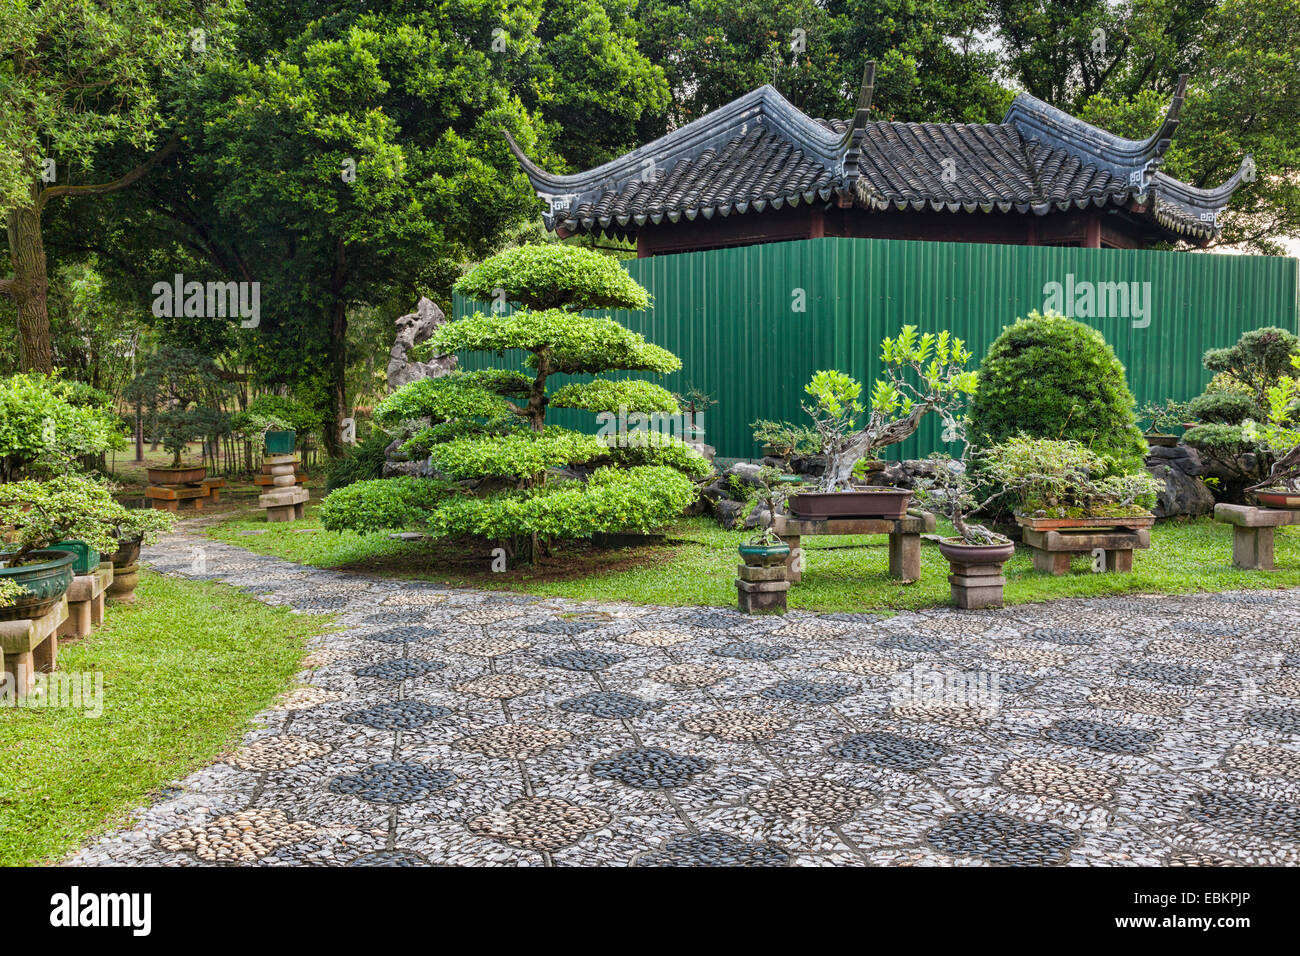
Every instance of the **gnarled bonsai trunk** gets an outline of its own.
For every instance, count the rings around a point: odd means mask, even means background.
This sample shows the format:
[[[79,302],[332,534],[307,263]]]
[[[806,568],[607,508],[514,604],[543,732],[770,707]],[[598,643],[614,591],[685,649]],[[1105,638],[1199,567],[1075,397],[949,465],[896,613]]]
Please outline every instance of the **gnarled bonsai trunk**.
[[[866,427],[852,436],[839,451],[833,452],[828,456],[827,467],[818,490],[829,492],[852,486],[852,473],[858,461],[880,449],[903,441],[915,433],[922,418],[934,408],[931,404],[923,403],[915,406],[906,418],[888,422],[881,419],[873,411]]]

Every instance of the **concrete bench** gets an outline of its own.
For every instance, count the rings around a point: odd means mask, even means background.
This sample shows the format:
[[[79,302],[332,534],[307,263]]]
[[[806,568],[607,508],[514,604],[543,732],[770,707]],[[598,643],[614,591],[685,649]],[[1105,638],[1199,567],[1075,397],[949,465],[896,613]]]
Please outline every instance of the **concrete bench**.
[[[103,623],[106,591],[113,582],[114,570],[111,562],[101,562],[98,568],[89,574],[75,576],[66,594],[68,609],[67,619],[57,628],[59,638],[77,639],[86,637],[97,627]]]
[[[803,519],[786,514],[774,515],[772,531],[790,546],[791,552],[786,561],[786,580],[797,584],[802,578],[803,561],[802,536],[821,535],[833,536],[885,534],[889,536],[889,576],[904,582],[913,582],[920,579],[920,559],[921,535],[936,530],[936,519],[932,514],[910,515],[901,519],[868,518]]]
[[[1022,533],[1022,541],[1032,549],[1032,557],[1035,570],[1058,575],[1069,573],[1073,554],[1085,552],[1092,553],[1100,550],[1105,552],[1105,572],[1131,573],[1133,563],[1133,550],[1150,548],[1150,529],[1093,529],[1040,531],[1025,527]]]
[[[58,630],[68,617],[68,602],[66,596],[56,606],[39,618],[0,621],[0,672],[11,676],[14,694],[19,698],[28,696],[34,688],[34,675],[39,671],[53,671],[57,665],[58,643]]]
[[[1237,568],[1257,570],[1274,570],[1274,531],[1277,527],[1300,524],[1300,510],[1276,509],[1227,504],[1216,504],[1214,511],[1215,520],[1233,525],[1233,563]]]

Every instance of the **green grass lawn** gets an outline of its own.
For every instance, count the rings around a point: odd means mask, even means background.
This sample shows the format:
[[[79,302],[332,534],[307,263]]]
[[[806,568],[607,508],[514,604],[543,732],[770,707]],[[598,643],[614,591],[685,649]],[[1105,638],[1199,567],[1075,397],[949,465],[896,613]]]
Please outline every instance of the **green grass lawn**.
[[[93,671],[103,672],[103,715],[93,719],[80,710],[0,707],[0,865],[38,864],[58,860],[93,834],[125,821],[127,812],[155,790],[205,764],[237,742],[254,716],[290,685],[303,657],[305,639],[324,630],[329,617],[297,616],[222,585],[166,578],[143,572],[134,606],[110,605],[105,624],[85,640],[59,648],[59,670],[65,674]]]
[[[664,544],[605,551],[585,545],[570,545],[539,565],[492,573],[489,549],[467,541],[397,542],[386,536],[321,531],[309,508],[307,521],[273,525],[257,518],[234,518],[207,528],[207,533],[220,540],[308,565],[585,600],[619,600],[654,604],[735,606],[736,549],[749,533],[723,531],[711,519],[687,519],[675,527]],[[1300,585],[1300,536],[1295,529],[1279,529],[1276,545],[1278,572],[1241,572],[1231,566],[1232,528],[1204,518],[1196,521],[1159,523],[1152,532],[1152,549],[1135,553],[1133,574],[1094,574],[1084,568],[1091,562],[1080,559],[1074,573],[1059,578],[1034,572],[1027,550],[1021,549],[1006,566],[1008,603],[1131,592],[1182,592]],[[823,611],[885,611],[940,606],[949,603],[948,566],[934,544],[922,548],[922,581],[905,586],[887,578],[887,539],[883,536],[845,538],[805,537],[806,567],[802,582],[789,591],[790,607]]]

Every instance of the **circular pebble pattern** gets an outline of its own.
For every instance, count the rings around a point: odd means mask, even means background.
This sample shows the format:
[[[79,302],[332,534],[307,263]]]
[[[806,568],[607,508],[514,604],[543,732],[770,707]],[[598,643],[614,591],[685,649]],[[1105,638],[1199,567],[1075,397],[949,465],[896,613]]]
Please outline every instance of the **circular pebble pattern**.
[[[790,855],[778,847],[769,843],[751,843],[724,832],[711,832],[694,835],[677,837],[666,842],[662,849],[643,854],[637,861],[637,866],[656,867],[779,867],[788,865]]]
[[[381,603],[387,606],[414,607],[430,607],[445,603],[447,599],[445,595],[429,592],[412,591],[392,595],[384,599]]]
[[[452,786],[460,778],[451,770],[432,768],[414,762],[388,761],[374,764],[356,774],[340,775],[330,780],[329,789],[333,793],[352,796],[369,802],[393,805],[409,804],[426,800],[434,793]]]
[[[1227,766],[1246,771],[1260,777],[1282,777],[1300,781],[1300,753],[1275,746],[1242,744],[1233,748],[1224,759]]]
[[[615,638],[618,642],[648,648],[660,648],[674,646],[692,640],[692,635],[684,632],[659,629],[647,629],[620,634]]]
[[[1068,654],[1040,649],[1011,646],[995,647],[989,651],[989,657],[1000,660],[1028,664],[1036,668],[1060,666],[1067,664],[1072,659]]]
[[[781,681],[761,691],[763,697],[775,700],[784,700],[807,704],[822,705],[835,703],[858,692],[856,688],[848,685],[816,682],[802,679],[794,679]]]
[[[318,831],[317,827],[305,821],[291,822],[283,810],[269,808],[254,808],[215,818],[204,826],[174,830],[159,837],[159,847],[174,852],[191,851],[200,859],[208,862],[237,864],[255,862],[283,846],[296,844],[312,838]]]
[[[825,618],[818,620],[790,621],[772,633],[782,637],[792,637],[807,641],[830,640],[839,638],[846,633],[846,629],[825,623]]]
[[[735,659],[767,661],[775,660],[788,656],[791,652],[791,648],[782,646],[773,646],[747,642],[729,642],[713,649],[712,654]]]
[[[951,642],[938,637],[916,634],[892,634],[881,639],[875,643],[879,648],[914,652],[937,653],[947,649],[952,646]]]
[[[1097,635],[1089,632],[1056,627],[1037,628],[1027,635],[1030,639],[1066,646],[1084,646],[1096,644]]]
[[[874,798],[865,791],[818,777],[795,777],[779,781],[750,796],[747,803],[751,808],[766,815],[777,815],[823,825],[848,822],[861,807],[874,802]]]
[[[850,735],[827,748],[827,752],[838,759],[866,763],[897,770],[920,770],[931,766],[947,753],[947,749],[940,744],[925,740],[884,732],[872,732]]]
[[[672,664],[650,672],[646,675],[655,681],[679,687],[706,687],[711,686],[730,676],[732,672],[718,666],[694,664]]]
[[[313,708],[320,705],[343,699],[343,694],[314,687],[301,687],[288,692],[282,696],[272,709],[279,711],[299,711]]]
[[[473,736],[462,738],[453,745],[456,749],[499,759],[527,759],[539,756],[551,747],[561,746],[572,740],[573,736],[567,731],[526,724],[505,724]]]
[[[1125,688],[1101,688],[1088,695],[1088,702],[1097,708],[1117,710],[1153,716],[1177,716],[1183,712],[1187,702],[1177,696],[1153,693]]]
[[[720,710],[700,714],[686,719],[680,725],[688,732],[735,742],[752,742],[770,738],[789,727],[789,721],[778,715],[726,710]]]
[[[544,682],[539,679],[513,674],[496,674],[479,677],[456,686],[455,691],[491,699],[508,699],[535,692],[544,686]]]
[[[1197,686],[1204,683],[1209,671],[1199,668],[1145,661],[1125,664],[1116,670],[1117,677],[1163,683],[1178,686]]]
[[[527,613],[523,608],[508,606],[503,607],[483,606],[460,613],[456,618],[457,623],[468,625],[488,625],[503,622],[523,616]]]
[[[1234,648],[1228,645],[1211,643],[1206,641],[1191,641],[1160,639],[1154,639],[1147,646],[1148,653],[1205,660],[1227,660],[1233,656]]]
[[[1067,861],[1069,852],[1079,840],[1073,831],[1055,824],[1026,822],[1005,814],[989,812],[964,812],[948,816],[941,825],[927,833],[926,841],[937,850],[956,856],[974,856],[995,864],[1033,866],[1059,865]]]
[[[1196,795],[1196,803],[1187,809],[1187,816],[1193,821],[1205,824],[1217,830],[1258,839],[1293,842],[1300,841],[1300,806],[1267,799],[1253,794],[1207,792]]]
[[[658,748],[639,748],[624,751],[613,757],[600,760],[593,764],[590,771],[593,777],[617,781],[631,787],[650,790],[681,787],[687,785],[695,775],[705,772],[712,766],[711,762],[702,758],[682,755]]]
[[[1114,789],[1123,782],[1121,778],[1110,773],[1037,758],[1022,758],[1011,761],[999,777],[1000,784],[1010,790],[1067,801],[1089,804],[1105,803],[1112,799]]]
[[[1043,731],[1044,737],[1059,743],[1090,748],[1110,753],[1119,753],[1139,755],[1149,753],[1159,738],[1157,733],[1136,728],[1120,727],[1089,720],[1075,719],[1063,719],[1055,722]]]
[[[315,669],[327,666],[348,656],[344,649],[331,647],[318,647],[305,656],[301,665],[306,669]]]
[[[557,798],[533,796],[523,798],[493,812],[472,818],[467,824],[468,829],[477,835],[495,839],[517,848],[539,851],[554,852],[575,843],[591,831],[599,830],[610,822],[610,814],[598,808],[575,805]]]
[[[864,676],[890,676],[902,669],[904,665],[900,662],[882,658],[877,658],[858,655],[846,655],[821,664],[822,669]]]
[[[750,619],[734,612],[708,610],[689,614],[678,619],[677,623],[703,629],[731,629],[739,625],[750,623]]]
[[[1246,713],[1245,718],[1246,724],[1252,727],[1273,731],[1282,734],[1292,736],[1300,736],[1300,710],[1280,709],[1255,709]]]
[[[623,655],[597,651],[589,649],[580,649],[543,656],[539,662],[545,666],[581,672],[594,672],[603,670],[626,659]]]
[[[619,692],[605,692],[601,691],[562,701],[557,706],[570,713],[579,713],[606,719],[629,719],[639,717],[657,705],[632,695]]]
[[[326,744],[301,736],[286,735],[282,736],[262,738],[247,745],[225,761],[230,765],[246,771],[261,772],[281,770],[330,753],[330,747]]]
[[[555,620],[529,625],[524,628],[527,632],[542,634],[559,635],[577,635],[602,626],[599,621],[571,621]]]
[[[363,636],[372,641],[389,644],[409,644],[442,634],[440,630],[417,625],[405,625],[366,632]]]
[[[530,648],[530,643],[506,638],[492,637],[494,638],[473,639],[449,645],[446,650],[455,653],[469,656],[490,657],[501,656]]]
[[[413,659],[397,659],[362,667],[355,672],[357,676],[397,681],[421,676],[445,668],[442,662]]]
[[[1271,681],[1265,685],[1265,690],[1271,694],[1290,697],[1300,697],[1300,675],[1285,675]]]
[[[383,704],[345,715],[342,719],[348,723],[365,725],[376,729],[391,730],[412,730],[423,726],[437,719],[454,713],[451,709],[417,700],[402,700]]]
[[[978,728],[987,724],[996,713],[995,709],[976,706],[965,706],[934,703],[926,701],[918,701],[894,705],[891,710],[892,714],[899,719],[924,721],[954,728]]]

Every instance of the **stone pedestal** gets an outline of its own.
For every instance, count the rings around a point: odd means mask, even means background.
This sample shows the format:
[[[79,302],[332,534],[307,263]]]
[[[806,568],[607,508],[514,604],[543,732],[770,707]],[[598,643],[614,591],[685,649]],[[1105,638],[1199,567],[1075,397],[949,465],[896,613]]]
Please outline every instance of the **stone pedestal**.
[[[949,576],[951,598],[958,608],[972,610],[1002,607],[1004,602],[1003,590],[1006,583],[1001,564],[955,565],[949,564],[952,571]]]
[[[105,595],[114,578],[114,571],[112,563],[105,560],[93,573],[75,576],[66,594],[68,609],[67,619],[58,628],[59,638],[77,639],[87,637],[93,629],[103,623]]]
[[[113,578],[106,591],[107,600],[111,603],[131,604],[137,599],[134,593],[139,581],[139,562],[119,567],[114,567]]]
[[[791,585],[785,578],[787,572],[783,564],[770,567],[755,567],[742,564],[738,566],[738,577],[736,581],[739,611],[746,614],[785,613],[787,606],[787,593]]]
[[[13,692],[19,697],[27,697],[33,689],[35,673],[39,671],[53,671],[57,665],[58,643],[57,631],[68,618],[68,603],[66,598],[40,618],[0,621],[0,671],[11,676]]]
[[[1215,520],[1233,525],[1233,563],[1238,568],[1256,570],[1274,570],[1274,540],[1276,527],[1300,524],[1300,510],[1264,508],[1226,504],[1217,504],[1214,510]]]
[[[309,493],[305,488],[289,487],[274,490],[259,496],[258,507],[266,510],[268,522],[286,522],[300,520],[304,517],[304,507],[309,498]]]

